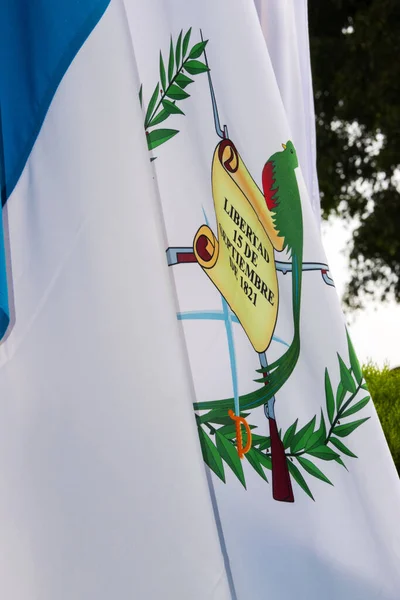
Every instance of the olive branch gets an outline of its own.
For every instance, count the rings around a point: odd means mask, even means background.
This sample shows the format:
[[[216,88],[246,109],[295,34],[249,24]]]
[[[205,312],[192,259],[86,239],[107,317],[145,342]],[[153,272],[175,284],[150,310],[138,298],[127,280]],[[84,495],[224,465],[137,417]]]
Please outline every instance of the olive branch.
[[[340,380],[334,396],[329,371],[325,369],[325,415],[322,407],[318,425],[316,415],[298,430],[298,419],[288,428],[283,436],[279,431],[285,450],[289,472],[298,485],[314,500],[313,495],[302,472],[331,485],[334,485],[315,463],[316,459],[322,461],[334,461],[348,470],[342,457],[358,458],[340,439],[348,436],[371,417],[354,420],[347,419],[362,410],[370,400],[370,394],[359,400],[360,392],[368,390],[348,332],[347,337],[350,364],[348,367],[338,353]],[[225,464],[230,468],[246,489],[246,483],[243,466],[237,451],[236,427],[224,409],[212,409],[202,416],[196,415],[199,436],[204,461],[221,480],[225,483]],[[264,480],[268,482],[265,470],[272,470],[272,463],[270,453],[271,442],[270,437],[252,433],[252,447],[245,457],[252,467]],[[247,418],[250,413],[241,413],[240,417]],[[250,425],[251,431],[258,428]]]
[[[184,73],[194,76],[209,71],[208,66],[197,59],[202,55],[209,40],[198,42],[189,49],[192,27],[183,35],[182,29],[175,44],[171,36],[167,70],[161,50],[159,60],[159,74],[160,78],[155,87],[145,112],[144,125],[149,151],[166,142],[177,134],[180,130],[163,128],[151,129],[173,115],[185,115],[177,103],[191,96],[185,89],[195,81]],[[140,104],[143,109],[143,85],[141,85],[139,93]]]

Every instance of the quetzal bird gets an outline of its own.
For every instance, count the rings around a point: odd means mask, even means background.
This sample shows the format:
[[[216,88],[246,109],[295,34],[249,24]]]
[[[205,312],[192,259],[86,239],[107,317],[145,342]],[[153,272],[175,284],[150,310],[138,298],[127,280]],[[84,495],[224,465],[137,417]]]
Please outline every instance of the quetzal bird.
[[[255,391],[239,397],[240,410],[244,411],[263,405],[267,405],[268,401],[274,402],[273,398],[291,375],[299,358],[300,348],[300,318],[303,248],[303,227],[301,201],[295,170],[298,166],[297,154],[292,142],[288,141],[286,145],[282,144],[283,150],[272,155],[263,168],[262,179],[263,191],[266,204],[264,209],[270,211],[275,230],[278,235],[279,245],[275,245],[276,251],[285,251],[290,254],[292,265],[292,307],[294,328],[292,341],[286,352],[277,360],[266,367],[258,370],[263,375],[255,381],[264,385]],[[279,436],[274,414],[267,411],[270,427],[273,483],[273,495],[276,500],[291,502],[294,500],[284,447]],[[230,410],[234,409],[234,398],[213,401],[194,403],[195,410],[225,409]]]
[[[264,166],[262,177],[263,190],[268,210],[272,213],[276,231],[283,240],[282,250],[290,253],[292,264],[292,304],[294,331],[292,343],[286,352],[276,361],[268,366],[268,372],[263,371],[264,377],[255,381],[265,383],[268,390],[268,398],[274,395],[282,386],[291,374],[297,362],[300,351],[300,316],[302,273],[303,247],[303,229],[301,201],[295,170],[298,166],[297,155],[293,143],[289,140],[286,145],[282,144],[283,151],[274,153]]]

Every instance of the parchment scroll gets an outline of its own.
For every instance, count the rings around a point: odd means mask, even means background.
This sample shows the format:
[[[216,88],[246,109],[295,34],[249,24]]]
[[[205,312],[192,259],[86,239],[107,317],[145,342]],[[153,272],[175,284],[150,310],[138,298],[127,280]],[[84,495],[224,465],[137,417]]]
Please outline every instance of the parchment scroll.
[[[256,352],[264,352],[270,343],[276,322],[278,310],[278,288],[273,249],[282,250],[283,238],[279,237],[275,229],[263,195],[251,176],[232,142],[224,139],[216,148],[213,159],[212,172],[212,188],[218,231],[216,237],[211,229],[206,225],[201,226],[194,239],[194,250],[197,261],[221,293],[240,322]]]

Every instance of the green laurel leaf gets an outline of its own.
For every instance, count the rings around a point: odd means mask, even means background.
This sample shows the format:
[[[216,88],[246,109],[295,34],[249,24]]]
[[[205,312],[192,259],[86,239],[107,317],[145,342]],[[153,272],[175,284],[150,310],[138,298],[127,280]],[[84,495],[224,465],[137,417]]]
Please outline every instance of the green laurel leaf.
[[[148,125],[148,127],[151,127],[156,125],[162,122],[167,118],[168,118],[169,114],[166,110],[162,109],[157,115],[156,114]]]
[[[232,421],[231,424],[228,424],[221,427],[218,430],[219,433],[228,439],[232,439],[237,436],[236,435],[236,427],[235,425]],[[207,418],[204,419],[206,420],[201,422],[211,421]],[[208,414],[204,416],[208,418]],[[230,435],[233,434],[232,436]]]
[[[314,428],[316,420],[316,416],[314,416],[304,427],[300,429],[298,433],[293,437],[292,443],[290,447],[292,453],[295,453],[305,448],[306,445],[310,437],[314,431]]]
[[[185,58],[188,48],[191,34],[192,28],[190,28],[185,35],[183,40],[182,53],[182,58]]]
[[[157,129],[152,131],[146,136],[149,150],[153,149],[164,143],[176,135],[180,131],[172,129]]]
[[[218,431],[216,433],[216,446],[221,457],[225,461],[242,484],[246,489],[246,484],[241,460],[238,455],[237,451],[234,445],[230,442]]]
[[[186,88],[189,84],[194,82],[194,80],[181,73],[179,73],[175,79],[175,81],[182,89]]]
[[[351,367],[356,380],[358,385],[361,383],[363,376],[361,368],[349,334],[346,328],[346,332],[348,344],[348,348]]]
[[[170,44],[170,49],[168,65],[168,82],[170,83],[173,77],[175,63],[174,60],[174,48],[172,39],[172,35],[171,37]]]
[[[178,70],[181,61],[181,57],[182,39],[183,31],[182,29],[178,37],[176,48],[176,56],[175,54],[176,62],[176,66]]]
[[[329,441],[331,443],[340,451],[349,457],[358,458],[349,448],[345,446],[345,444],[338,439],[333,437],[331,437]]]
[[[317,446],[324,444],[326,440],[326,428],[325,421],[322,409],[321,410],[321,416],[320,425],[319,429],[312,434],[309,439],[305,447],[306,450],[310,449]]]
[[[264,467],[270,471],[272,471],[272,461],[270,455],[263,452],[258,448],[257,447],[254,451],[256,454],[258,459],[262,465]]]
[[[325,476],[319,468],[310,461],[307,459],[300,456],[296,457],[301,466],[310,474],[318,479],[331,485],[333,485],[331,481]]]
[[[139,96],[140,106],[143,107],[143,84],[141,84],[139,92]]]
[[[367,391],[369,391],[367,383],[365,381],[365,383],[361,385],[361,388]]]
[[[327,367],[325,370],[325,390],[327,410],[329,421],[331,425],[334,419],[335,404],[332,387]]]
[[[266,450],[270,448],[271,446],[271,440],[269,436],[267,437],[265,437],[263,442],[259,445],[259,450]]]
[[[198,427],[198,431],[199,435],[201,448],[204,461],[215,474],[225,483],[225,474],[222,460],[219,453],[217,449],[211,440],[201,427]]]
[[[258,449],[255,449],[255,453],[258,459],[262,465],[266,468],[270,470],[272,470],[272,462],[271,457],[267,454],[262,452]]]
[[[307,494],[313,501],[315,499],[314,498],[304,478],[298,468],[290,461],[288,461],[288,468],[290,473],[298,484]]]
[[[267,437],[263,436],[256,434],[252,434],[252,446],[258,446],[266,441]]]
[[[349,435],[357,428],[369,419],[371,417],[367,417],[347,424],[337,426],[333,429],[333,433],[338,436],[341,437],[345,437]]]
[[[156,104],[159,92],[159,83],[157,83],[157,84],[152,95],[146,112],[145,121],[145,128],[149,127],[148,126],[149,121],[151,117]]]
[[[184,68],[189,74],[194,75],[195,75],[209,71],[209,68],[203,63],[197,60],[188,60],[188,61],[184,63]]]
[[[181,100],[189,97],[189,94],[183,90],[183,89],[178,86],[173,84],[174,85],[169,86],[169,87],[165,95],[174,100]]]
[[[291,445],[294,435],[295,435],[298,422],[298,418],[287,430],[284,436],[283,441],[284,448],[287,449]]]
[[[342,419],[351,415],[357,412],[366,406],[366,405],[370,400],[370,396],[367,396],[348,409],[341,415],[341,419]]]
[[[212,409],[204,415],[198,417],[199,423],[203,423],[207,422],[214,423],[220,423],[232,425],[232,420],[230,418],[226,409]]]
[[[199,58],[204,51],[205,48],[208,42],[208,40],[197,43],[197,44],[194,45],[189,54],[189,58],[191,59],[195,59]]]
[[[337,354],[340,368],[340,372],[341,382],[345,390],[353,394],[356,390],[356,386],[350,371],[347,367],[342,359],[339,354]]]
[[[245,455],[245,457],[250,464],[259,475],[268,483],[268,479],[263,469],[258,456],[255,450],[254,449],[250,449]]]
[[[335,460],[338,455],[337,453],[332,450],[332,449],[325,445],[321,445],[321,446],[316,447],[307,451],[307,454],[311,455],[317,458],[319,458],[323,460]]]
[[[167,85],[165,68],[163,59],[162,54],[162,53],[160,50],[160,54],[159,65],[160,75],[161,85],[164,92],[165,92]]]
[[[336,396],[336,406],[338,411],[339,411],[345,397],[346,393],[346,391],[343,385],[341,381],[338,385]]]
[[[348,470],[345,464],[339,455],[335,460],[336,462],[342,466],[348,471]]]
[[[184,112],[177,106],[173,103],[166,99],[162,100],[162,104],[165,110],[171,114],[179,114],[184,115]]]

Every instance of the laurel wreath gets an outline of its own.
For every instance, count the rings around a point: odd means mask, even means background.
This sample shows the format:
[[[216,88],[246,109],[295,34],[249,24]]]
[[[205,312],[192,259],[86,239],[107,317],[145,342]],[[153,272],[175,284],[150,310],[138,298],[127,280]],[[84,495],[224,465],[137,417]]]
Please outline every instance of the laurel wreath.
[[[172,115],[185,115],[177,103],[191,96],[185,89],[195,81],[186,74],[193,76],[209,71],[208,66],[197,59],[202,55],[209,40],[198,42],[189,49],[192,27],[183,35],[182,29],[175,44],[171,37],[167,70],[160,50],[159,71],[160,79],[157,83],[145,111],[144,125],[149,151],[166,142],[180,132],[176,129],[154,128]],[[143,110],[143,85],[141,85],[139,93],[140,104]]]
[[[358,458],[343,442],[341,438],[347,437],[371,417],[366,417],[355,420],[348,419],[363,409],[370,400],[370,394],[358,399],[364,390],[368,390],[348,332],[347,337],[350,366],[346,365],[338,353],[340,380],[334,396],[330,375],[325,368],[325,412],[322,408],[318,424],[316,415],[298,430],[298,419],[287,429],[283,436],[280,430],[279,434],[285,449],[289,472],[293,478],[309,497],[314,500],[313,495],[305,478],[303,472],[328,484],[334,485],[314,461],[334,461],[348,470],[342,457]],[[238,455],[236,440],[236,427],[225,410],[219,409],[212,409],[201,416],[196,414],[196,418],[201,446],[204,461],[215,474],[225,483],[225,466],[229,467],[246,489],[246,483],[243,464]],[[252,447],[245,455],[246,460],[262,479],[268,482],[266,471],[273,469],[270,453],[271,442],[270,437],[259,435],[252,432]],[[241,413],[241,416],[247,419],[251,413]],[[250,425],[250,430],[256,430],[258,426]]]

